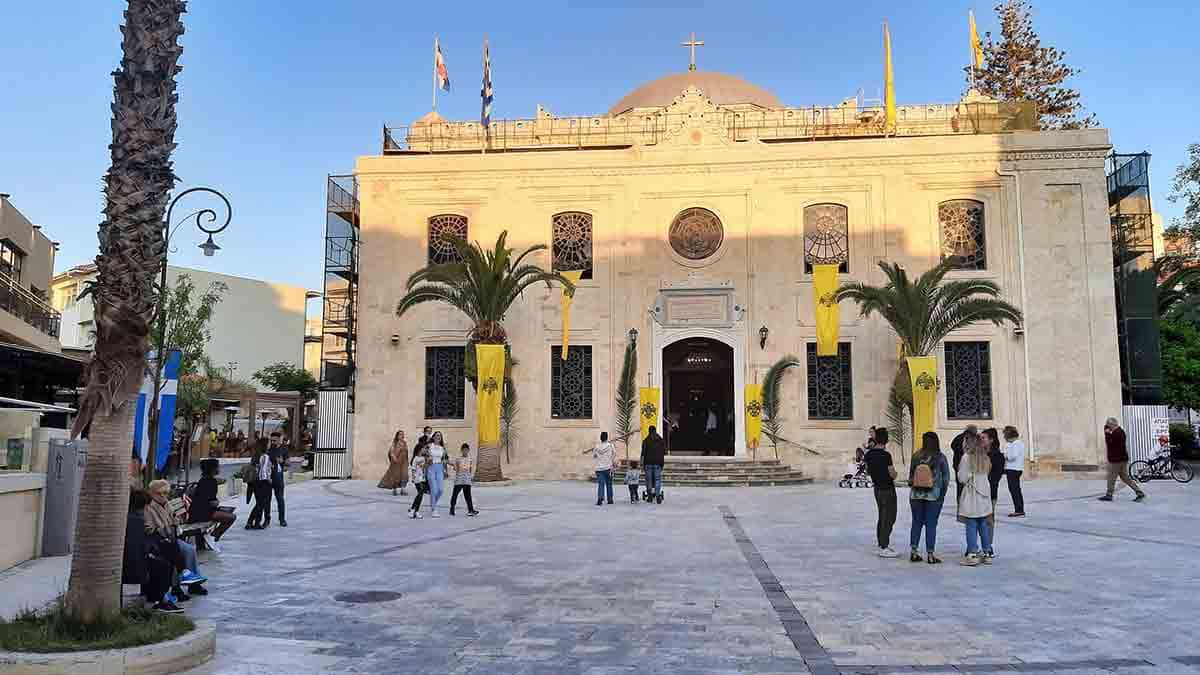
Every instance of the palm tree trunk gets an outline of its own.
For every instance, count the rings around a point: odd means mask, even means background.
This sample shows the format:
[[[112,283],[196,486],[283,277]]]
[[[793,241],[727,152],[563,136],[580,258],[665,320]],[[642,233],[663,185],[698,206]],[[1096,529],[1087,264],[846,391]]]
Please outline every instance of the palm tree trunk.
[[[133,402],[143,377],[156,298],[155,283],[166,252],[162,229],[167,198],[176,181],[171,162],[176,126],[176,83],[184,2],[180,0],[129,0],[124,16],[121,66],[114,74],[111,165],[105,177],[105,218],[99,228],[98,278],[92,294],[95,306],[96,344],[86,372],[87,388],[81,399],[73,431],[77,433],[90,424],[89,456],[83,477],[69,586],[64,609],[69,617],[87,624],[113,618],[120,610],[121,571],[129,486],[126,474],[132,445]]]
[[[128,402],[108,414],[95,417],[91,423],[84,483],[80,493],[79,508],[66,604],[73,618],[84,623],[99,622],[116,615],[120,610],[120,595],[124,536],[129,498],[129,456],[133,430],[134,406]]]
[[[478,466],[474,479],[480,482],[504,481],[502,469],[500,445],[480,445],[478,452]]]

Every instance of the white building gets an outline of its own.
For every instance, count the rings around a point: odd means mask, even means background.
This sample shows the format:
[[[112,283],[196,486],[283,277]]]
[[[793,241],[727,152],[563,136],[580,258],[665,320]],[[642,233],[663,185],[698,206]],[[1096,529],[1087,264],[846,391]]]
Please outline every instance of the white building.
[[[304,366],[304,345],[306,318],[306,299],[314,295],[301,287],[216,273],[184,267],[168,266],[168,286],[173,289],[179,276],[188,276],[196,288],[197,297],[216,281],[228,286],[215,310],[210,325],[212,337],[206,351],[215,366],[228,369],[232,365],[236,379],[249,379],[256,370],[273,363],[283,361],[299,366]],[[96,265],[88,264],[72,268],[55,276],[51,283],[51,303],[62,313],[61,340],[64,349],[90,350],[94,342],[94,309],[90,298],[78,298],[86,282],[96,278]]]

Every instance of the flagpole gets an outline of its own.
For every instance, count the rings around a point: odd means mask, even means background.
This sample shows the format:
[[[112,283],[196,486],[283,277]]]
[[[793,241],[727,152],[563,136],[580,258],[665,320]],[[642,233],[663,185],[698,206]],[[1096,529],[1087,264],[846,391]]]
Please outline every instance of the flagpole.
[[[969,36],[969,46],[970,56],[969,61],[971,89],[974,90],[976,86],[975,48],[974,46],[975,34],[973,30]],[[973,8],[969,12],[969,24],[972,30],[974,26]]]
[[[488,49],[487,38],[485,34],[483,41],[483,56],[482,60],[483,72],[483,86],[486,87],[488,79]],[[485,155],[488,143],[488,139],[490,134],[490,115],[489,113],[487,123],[482,129],[481,155]],[[486,89],[481,89],[481,99],[486,95]],[[481,101],[481,110],[486,103]]]

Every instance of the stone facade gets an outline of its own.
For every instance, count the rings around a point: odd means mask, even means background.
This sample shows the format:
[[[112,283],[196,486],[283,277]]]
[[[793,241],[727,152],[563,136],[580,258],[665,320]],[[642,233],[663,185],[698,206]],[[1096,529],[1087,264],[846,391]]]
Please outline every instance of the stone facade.
[[[983,205],[986,269],[951,272],[951,278],[987,278],[999,284],[1006,299],[1025,311],[1023,331],[977,324],[951,338],[989,343],[992,414],[987,420],[948,419],[945,386],[939,395],[938,428],[946,445],[954,431],[973,421],[986,426],[1016,425],[1029,442],[1037,469],[1055,470],[1063,463],[1093,464],[1102,461],[1101,421],[1121,409],[1104,163],[1109,144],[1106,131],[968,133],[954,121],[922,133],[799,142],[734,141],[719,116],[726,110],[689,88],[667,108],[681,120],[672,129],[626,148],[487,153],[392,152],[357,160],[362,225],[354,459],[354,476],[373,479],[385,471],[387,442],[398,427],[412,438],[425,423],[445,432],[448,445],[475,441],[473,391],[467,385],[464,420],[425,420],[425,348],[463,344],[469,322],[449,306],[423,305],[399,319],[394,312],[408,276],[427,262],[427,219],[445,213],[467,217],[470,237],[488,248],[505,229],[514,248],[551,243],[553,215],[569,210],[589,213],[593,223],[593,278],[580,283],[572,311],[571,344],[592,347],[592,419],[563,421],[550,415],[550,349],[560,341],[559,291],[532,287],[506,316],[521,403],[520,438],[504,471],[510,477],[560,478],[586,475],[591,466],[580,454],[612,422],[614,392],[629,329],[638,328],[639,384],[661,381],[661,350],[676,339],[703,335],[734,348],[738,454],[744,454],[741,384],[760,380],[771,364],[786,353],[805,359],[805,345],[815,339],[810,275],[804,272],[804,207],[834,203],[846,207],[849,237],[848,279],[882,283],[879,261],[898,262],[915,275],[937,263],[942,251],[939,204],[970,199]],[[879,424],[898,359],[896,337],[881,319],[863,320],[852,303],[842,303],[840,339],[852,348],[853,416],[847,420],[809,420],[805,367],[793,370],[784,382],[785,435],[808,448],[781,447],[782,460],[818,478],[841,474],[871,425]],[[660,293],[690,289],[728,290],[734,311],[713,326],[663,325]],[[715,253],[699,261],[681,255],[668,244],[668,230],[678,214],[698,206],[718,216],[724,233]],[[542,251],[535,262],[550,268],[551,252]],[[770,329],[765,347],[759,347],[759,329]],[[942,380],[946,380],[944,354],[938,349]]]

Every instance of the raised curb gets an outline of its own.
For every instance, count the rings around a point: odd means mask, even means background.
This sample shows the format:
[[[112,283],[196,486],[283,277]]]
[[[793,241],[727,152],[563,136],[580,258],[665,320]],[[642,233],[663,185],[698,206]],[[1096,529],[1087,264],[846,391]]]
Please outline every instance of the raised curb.
[[[0,671],[8,675],[165,675],[185,671],[204,664],[214,656],[216,644],[215,623],[199,621],[194,630],[171,641],[123,649],[52,653],[41,653],[0,651]]]

